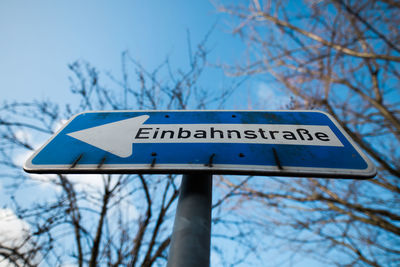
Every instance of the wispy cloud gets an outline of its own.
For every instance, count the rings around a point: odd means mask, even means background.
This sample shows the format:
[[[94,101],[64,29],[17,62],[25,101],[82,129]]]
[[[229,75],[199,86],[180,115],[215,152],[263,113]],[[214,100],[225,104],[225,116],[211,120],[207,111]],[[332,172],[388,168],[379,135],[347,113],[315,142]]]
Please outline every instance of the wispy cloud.
[[[257,106],[270,110],[273,109],[281,109],[288,105],[290,101],[290,95],[288,95],[273,87],[264,82],[259,82],[256,86],[256,93],[257,101],[256,99]]]
[[[19,253],[23,253],[28,250],[30,246],[29,242],[26,242],[30,234],[30,225],[23,220],[18,218],[14,212],[10,209],[0,209],[0,242],[2,246],[16,249]],[[10,266],[10,262],[2,256],[0,256],[0,267]],[[32,262],[39,261],[39,259],[32,259],[31,258]],[[24,263],[18,262],[22,265]]]

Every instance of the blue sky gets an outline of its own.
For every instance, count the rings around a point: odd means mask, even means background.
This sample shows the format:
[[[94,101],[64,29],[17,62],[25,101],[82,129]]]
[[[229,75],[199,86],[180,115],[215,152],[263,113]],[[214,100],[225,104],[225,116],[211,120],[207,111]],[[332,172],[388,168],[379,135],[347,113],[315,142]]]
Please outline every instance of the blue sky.
[[[69,92],[70,84],[68,78],[72,74],[67,65],[77,60],[86,60],[103,73],[109,72],[118,75],[121,68],[121,53],[126,50],[147,69],[153,69],[169,55],[173,67],[184,67],[188,62],[187,32],[190,31],[191,41],[193,46],[200,42],[211,28],[216,25],[207,46],[213,50],[209,58],[211,63],[233,63],[245,58],[245,46],[239,38],[231,34],[231,26],[226,17],[218,12],[210,1],[190,1],[180,0],[164,1],[158,0],[146,1],[120,0],[116,1],[96,0],[76,0],[62,1],[40,0],[31,1],[13,0],[2,0],[0,4],[0,84],[1,95],[0,101],[31,101],[35,99],[47,99],[63,104],[74,99]],[[273,99],[272,105],[279,105],[273,92],[267,92],[268,86],[262,82],[256,81],[245,85],[240,93],[244,95],[252,94],[255,98],[252,103],[237,97],[233,99],[226,108],[246,109],[249,103],[256,108],[266,108],[256,101],[264,102]],[[206,77],[205,85],[218,87],[226,79],[221,72],[219,77]],[[21,163],[25,160],[20,158]],[[284,102],[285,97],[281,96]]]
[[[226,16],[219,13],[210,1],[160,0],[141,1],[129,0],[71,0],[67,1],[41,0],[30,1],[14,0],[1,0],[0,5],[0,102],[16,100],[20,101],[38,99],[48,99],[63,104],[74,100],[69,91],[70,84],[67,77],[71,75],[67,65],[77,60],[86,60],[103,73],[109,72],[118,75],[121,67],[121,53],[126,50],[147,69],[153,69],[169,55],[173,67],[184,67],[188,62],[187,31],[189,30],[194,47],[216,23],[216,27],[208,43],[208,47],[213,49],[209,59],[211,63],[231,63],[246,60],[245,47],[239,37],[231,35],[232,25]],[[228,104],[226,108],[233,109],[247,109],[249,103],[254,109],[274,109],[281,104],[287,104],[287,96],[278,93],[261,77],[251,78]],[[205,86],[218,88],[227,79],[220,71],[219,76],[205,76]],[[302,262],[293,262],[294,266],[317,266],[312,260],[307,259]],[[0,182],[0,203],[5,204],[5,186]],[[21,165],[28,154],[24,155],[17,159]],[[95,177],[84,176],[87,180],[96,183]],[[283,256],[277,255],[275,260],[279,261]]]
[[[152,69],[170,54],[173,66],[182,66],[187,63],[187,32],[189,29],[193,46],[202,40],[215,23],[218,23],[208,43],[213,50],[211,57],[212,62],[221,62],[234,61],[243,55],[244,47],[239,38],[231,35],[225,19],[209,1],[186,1],[182,0],[164,1],[159,0],[149,1],[130,1],[126,0],[112,1],[100,0],[76,1],[51,1],[47,0],[31,1],[0,1],[0,31],[1,35],[0,50],[0,83],[3,100],[30,100],[34,98],[64,101],[69,87],[68,77],[71,73],[66,65],[80,59],[86,60],[102,72],[118,73],[121,65],[121,52],[126,50],[146,68]]]

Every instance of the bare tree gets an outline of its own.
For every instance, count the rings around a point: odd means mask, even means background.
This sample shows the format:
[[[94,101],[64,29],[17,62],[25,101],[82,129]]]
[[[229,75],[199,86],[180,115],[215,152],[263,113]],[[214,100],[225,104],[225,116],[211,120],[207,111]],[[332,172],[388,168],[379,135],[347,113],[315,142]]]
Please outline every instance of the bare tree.
[[[8,185],[5,189],[10,195],[14,204],[5,208],[12,208],[15,214],[28,225],[24,233],[16,237],[14,243],[0,238],[0,260],[12,266],[64,266],[70,264],[77,266],[165,266],[171,231],[175,201],[178,195],[179,181],[176,175],[78,175],[28,175],[21,170],[21,163],[14,159],[33,151],[39,143],[46,139],[57,130],[62,121],[81,111],[87,110],[152,109],[203,109],[210,106],[220,106],[229,95],[230,90],[212,92],[201,87],[199,80],[204,69],[208,53],[203,42],[199,44],[195,53],[189,56],[189,69],[173,71],[168,59],[152,71],[148,71],[139,63],[130,57],[128,51],[122,54],[122,78],[107,74],[102,74],[88,63],[83,61],[78,61],[69,65],[72,74],[70,78],[71,92],[78,97],[78,105],[70,103],[63,106],[50,101],[6,102],[0,106],[0,130],[1,138],[0,147],[3,184]],[[103,86],[104,80],[113,84],[112,88]]]
[[[224,67],[230,75],[251,75],[264,78],[267,82],[278,87],[293,98],[288,108],[295,109],[319,109],[329,112],[376,164],[379,170],[376,178],[363,181],[319,179],[270,179],[262,182],[253,179],[239,188],[231,197],[237,200],[237,205],[255,205],[252,221],[267,228],[269,233],[291,247],[292,251],[316,258],[324,263],[342,266],[398,266],[400,262],[400,207],[399,203],[400,153],[399,147],[400,137],[400,70],[400,4],[396,1],[362,1],[340,0],[316,1],[262,1],[254,0],[239,4],[219,6],[220,11],[228,13],[237,26],[233,29],[248,45],[248,61],[241,65]],[[226,181],[228,188],[236,187],[240,182]]]

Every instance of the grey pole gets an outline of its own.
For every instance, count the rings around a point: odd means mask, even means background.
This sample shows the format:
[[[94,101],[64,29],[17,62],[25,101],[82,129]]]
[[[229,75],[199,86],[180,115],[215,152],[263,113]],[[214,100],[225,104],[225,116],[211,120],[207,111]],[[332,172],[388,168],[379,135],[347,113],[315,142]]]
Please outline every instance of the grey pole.
[[[212,174],[189,174],[183,175],[180,189],[180,193],[175,218],[172,235],[167,267],[206,267],[210,266],[210,252],[211,230],[211,215],[212,193]]]

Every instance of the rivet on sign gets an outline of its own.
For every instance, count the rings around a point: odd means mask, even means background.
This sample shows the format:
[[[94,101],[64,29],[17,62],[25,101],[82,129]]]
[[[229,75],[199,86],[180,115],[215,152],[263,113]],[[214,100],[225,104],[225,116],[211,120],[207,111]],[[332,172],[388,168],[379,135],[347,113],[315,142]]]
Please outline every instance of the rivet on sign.
[[[156,158],[153,158],[151,165],[151,167],[154,167],[156,162]]]
[[[83,157],[83,153],[79,155],[72,164],[71,167],[72,168],[74,168],[82,158]]]
[[[154,167],[155,166],[157,153],[153,152],[152,152],[151,156],[155,157],[153,158],[151,163],[151,167]]]
[[[204,166],[213,167],[213,160],[216,154],[214,153],[210,156],[208,164],[204,164],[206,165]]]
[[[104,156],[101,160],[99,164],[97,166],[98,169],[101,168],[104,163],[106,159],[106,156]]]
[[[279,169],[282,170],[283,168],[281,164],[279,159],[278,154],[275,148],[272,148],[273,153],[274,157],[274,158]]]

